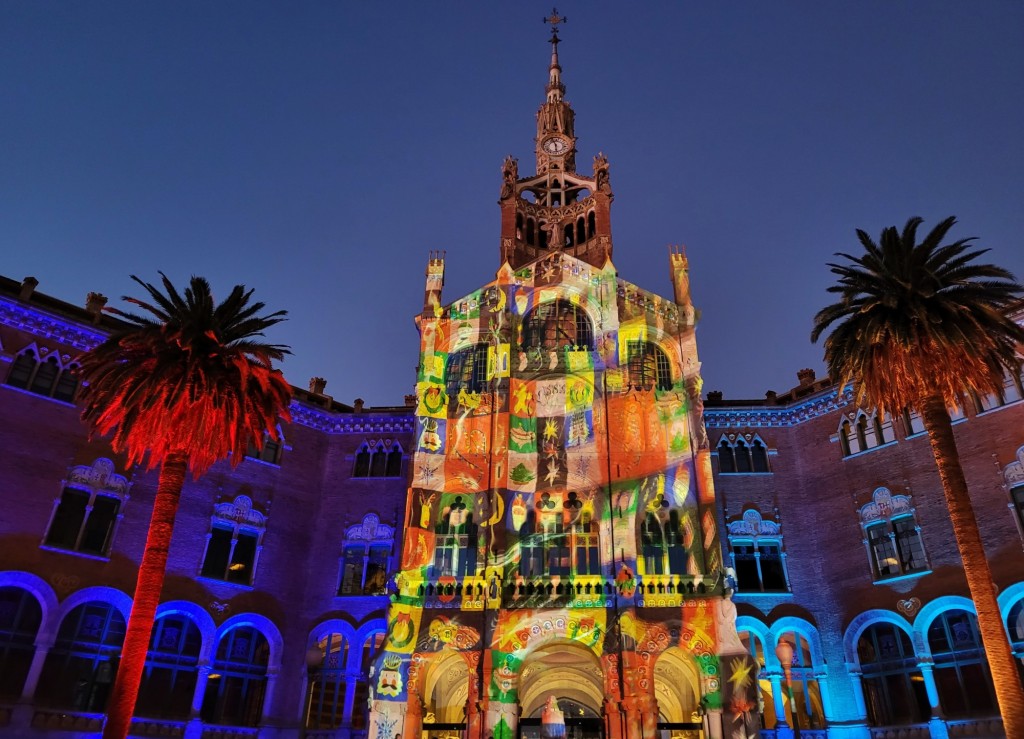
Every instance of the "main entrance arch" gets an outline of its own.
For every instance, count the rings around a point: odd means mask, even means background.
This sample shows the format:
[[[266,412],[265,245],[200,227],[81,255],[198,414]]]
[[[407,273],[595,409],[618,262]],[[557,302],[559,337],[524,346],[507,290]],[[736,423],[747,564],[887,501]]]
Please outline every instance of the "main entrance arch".
[[[520,674],[519,703],[522,717],[519,723],[519,736],[523,739],[540,739],[541,715],[549,696],[554,696],[565,718],[567,739],[600,739],[603,735],[602,705],[603,697],[603,673],[597,656],[585,646],[567,639],[558,639],[546,643],[534,650],[525,660]]]

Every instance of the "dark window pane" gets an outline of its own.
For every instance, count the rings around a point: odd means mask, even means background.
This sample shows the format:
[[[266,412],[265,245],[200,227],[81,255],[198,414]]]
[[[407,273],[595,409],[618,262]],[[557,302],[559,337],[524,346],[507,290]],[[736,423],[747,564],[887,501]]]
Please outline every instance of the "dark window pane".
[[[759,546],[762,582],[765,591],[783,591],[787,589],[781,552],[777,545],[763,544]]]
[[[350,595],[357,594],[361,591],[362,583],[364,555],[364,549],[362,545],[346,547],[343,554],[342,576],[339,594],[344,595]]]
[[[401,476],[402,457],[401,449],[396,445],[388,455],[386,476],[391,477],[397,477]]]
[[[83,491],[70,488],[65,488],[46,539],[46,545],[68,549],[74,549],[84,520],[89,496]]]
[[[353,477],[366,477],[369,475],[370,457],[369,451],[364,447],[356,456],[355,464],[353,473]]]
[[[50,395],[53,389],[53,387],[59,373],[59,369],[55,360],[49,360],[41,363],[38,367],[30,389],[32,392],[44,395]]]
[[[67,402],[72,402],[78,384],[78,380],[74,373],[74,366],[61,372],[53,398]]]
[[[245,584],[251,584],[254,572],[253,571],[257,547],[258,536],[253,533],[243,531],[238,534],[228,571],[227,580],[234,583]]]
[[[201,572],[202,576],[220,579],[225,579],[231,547],[232,530],[214,526],[212,530],[203,567]]]
[[[752,445],[751,449],[753,464],[753,472],[764,473],[769,472],[767,451],[764,446],[759,440],[755,440]]]
[[[107,553],[110,539],[120,506],[120,500],[109,496],[98,496],[94,499],[93,508],[87,519],[79,547],[79,551],[99,555]]]
[[[721,473],[734,473],[736,470],[735,456],[732,447],[723,439],[718,448],[719,462],[719,468]]]
[[[20,388],[27,389],[29,381],[36,364],[36,357],[30,352],[25,352],[17,357],[14,362],[7,380],[7,384]]]
[[[377,446],[372,455],[370,477],[384,477],[386,468],[387,455],[382,446]]]

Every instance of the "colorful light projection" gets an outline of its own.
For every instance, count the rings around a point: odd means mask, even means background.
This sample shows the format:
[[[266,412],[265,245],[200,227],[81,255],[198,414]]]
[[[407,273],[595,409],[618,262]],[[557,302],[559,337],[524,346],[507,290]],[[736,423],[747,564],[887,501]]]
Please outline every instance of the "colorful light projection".
[[[515,732],[518,675],[532,648],[554,639],[581,644],[602,661],[606,695],[649,696],[657,655],[675,645],[699,663],[705,706],[722,707],[718,630],[713,607],[718,600],[694,597],[695,587],[714,586],[721,563],[707,450],[699,429],[699,379],[692,370],[691,343],[682,336],[693,325],[676,305],[618,280],[610,263],[603,271],[557,253],[514,272],[504,266],[495,282],[443,308],[432,291],[441,273],[432,261],[424,313],[418,319],[422,342],[417,389],[417,440],[408,503],[401,573],[389,617],[389,631],[371,683],[375,711],[383,716],[421,699],[422,677],[439,653],[460,652],[476,671],[482,656],[489,668],[484,687],[489,735]]]

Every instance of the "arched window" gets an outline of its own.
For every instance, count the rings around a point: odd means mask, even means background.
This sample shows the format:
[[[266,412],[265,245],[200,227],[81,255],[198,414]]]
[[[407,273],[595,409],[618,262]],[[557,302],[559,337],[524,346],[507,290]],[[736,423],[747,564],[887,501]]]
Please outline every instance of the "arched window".
[[[28,389],[29,385],[34,374],[37,363],[36,355],[31,351],[24,351],[15,358],[12,367],[7,379],[7,383],[13,387],[24,389]]]
[[[473,346],[454,353],[448,356],[446,371],[446,389],[450,399],[457,399],[461,390],[472,393],[483,393],[487,388],[488,345],[484,343],[478,343]]]
[[[270,434],[264,432],[262,440],[262,446],[257,449],[256,444],[250,439],[247,448],[246,457],[262,461],[271,464],[276,465],[280,465],[283,437],[278,429],[278,438],[274,439]]]
[[[758,669],[757,679],[759,686],[759,703],[761,711],[761,725],[766,728],[777,726],[777,718],[775,712],[775,702],[773,697],[770,679],[767,669],[767,664],[764,645],[760,636],[753,632],[740,630],[738,634],[741,642],[747,649]]]
[[[723,438],[718,447],[719,471],[723,474],[730,474],[736,472],[736,464],[733,446],[729,443],[727,439]]]
[[[736,469],[736,473],[748,473],[752,472],[752,465],[750,451],[748,446],[742,438],[737,438],[734,449],[735,453]]]
[[[862,675],[861,679],[868,713],[869,724],[875,727],[925,722],[931,714],[924,682],[910,638],[901,628],[889,623],[878,623],[867,628],[858,639],[857,649]]]
[[[61,623],[55,643],[48,653],[41,675],[36,695],[37,702],[42,705],[88,712],[102,712],[105,708],[116,670],[125,634],[126,623],[120,612],[111,604],[99,601],[91,601],[78,606],[69,612]]]
[[[61,365],[56,353],[51,354],[45,361],[39,361],[34,349],[29,348],[17,356],[7,377],[7,384],[42,396],[51,397],[64,402],[72,402],[78,387],[77,364],[71,364],[66,367]]]
[[[844,418],[840,425],[838,436],[840,441],[843,456],[848,456],[887,444],[895,440],[891,418],[878,413],[869,416],[865,411],[859,410],[854,418]]]
[[[688,556],[679,511],[669,507],[669,502],[661,495],[653,502],[656,511],[648,512],[641,527],[641,540],[643,552],[644,575],[687,575]]]
[[[308,692],[306,702],[307,710],[305,723],[306,729],[336,729],[342,726],[347,684],[348,643],[341,633],[329,633],[320,639],[317,645],[320,655],[319,663],[309,667],[308,684]]]
[[[629,355],[628,364],[630,383],[634,389],[647,390],[654,388],[664,391],[672,388],[671,368],[667,355],[655,344],[648,342],[629,342],[628,351]]]
[[[767,450],[760,439],[755,438],[751,445],[751,454],[753,465],[753,472],[758,473],[766,473],[770,471],[769,467]]]
[[[35,640],[42,618],[42,611],[38,601],[29,591],[19,587],[7,586],[0,588],[0,699],[16,699],[20,696],[35,653]]]
[[[539,221],[538,224],[538,239],[537,239],[539,248],[544,249],[548,248],[548,239],[547,224],[543,221]]]
[[[368,677],[371,666],[381,649],[384,642],[385,631],[378,631],[369,634],[363,646],[360,666],[359,677],[355,685],[355,699],[352,718],[352,728],[356,730],[366,729],[367,722],[369,686]]]
[[[589,211],[587,218],[587,239],[591,238],[595,235],[596,231],[596,219],[594,211]]]
[[[443,507],[436,528],[434,571],[435,576],[448,576],[463,577],[476,575],[477,547],[477,528],[463,496],[457,495],[448,505]]]
[[[576,492],[570,492],[566,494],[544,492],[537,498],[536,511],[530,511],[520,531],[520,573],[527,578],[558,575],[562,577],[596,575],[601,573],[599,531],[596,523]]]
[[[258,726],[262,715],[270,648],[267,639],[253,626],[239,626],[231,629],[221,636],[206,687],[201,712],[202,720],[208,723],[233,726]]]
[[[871,502],[861,507],[860,514],[874,579],[883,580],[909,574],[928,572],[928,565],[919,528],[916,523],[915,513],[909,496],[892,494],[888,488],[880,487],[874,491]]]
[[[517,212],[515,221],[516,237],[517,240],[524,240],[524,235],[523,231],[524,227],[523,215]]]
[[[778,640],[788,642],[793,648],[793,653],[789,683],[786,687],[784,698],[784,705],[790,726],[805,729],[816,729],[824,727],[824,716],[819,685],[815,673],[809,641],[804,635],[797,632],[782,633]]]
[[[367,440],[362,444],[355,456],[352,477],[356,478],[377,477],[400,477],[402,468],[403,452],[400,444],[389,439]]]
[[[575,242],[574,235],[574,228],[571,223],[567,224],[563,227],[564,238],[564,242],[567,247],[573,246]]]
[[[927,636],[934,663],[934,676],[943,713],[949,718],[992,715],[997,712],[990,672],[978,632],[976,615],[960,609],[946,611],[937,616],[929,628]]]
[[[57,501],[43,542],[44,546],[96,556],[105,556],[109,553],[118,522],[122,516],[122,505],[128,498],[129,484],[126,477],[114,473],[114,464],[110,459],[99,458],[90,466],[77,466],[70,469],[60,497]]]
[[[535,221],[530,217],[526,222],[526,243],[531,246],[535,244],[536,240],[536,228]]]
[[[266,516],[253,508],[253,502],[248,496],[239,495],[233,501],[215,505],[215,510],[201,570],[201,576],[242,585],[252,585],[262,546],[262,540],[266,527]]]
[[[590,320],[585,310],[577,304],[562,300],[556,300],[538,306],[525,317],[523,325],[523,349],[534,349],[555,350],[570,347],[581,347],[593,350],[593,333]]]
[[[394,545],[394,528],[381,524],[377,514],[370,513],[365,516],[361,523],[348,528],[342,547],[342,571],[338,592],[339,596],[384,594],[390,569],[390,561]]]
[[[587,237],[585,224],[585,220],[582,216],[577,219],[576,226],[576,239],[577,243],[582,243],[587,240]]]
[[[202,641],[200,631],[191,618],[182,614],[175,613],[162,616],[155,620],[134,715],[152,718],[177,719],[188,719],[197,681],[199,655]]]
[[[1018,670],[1024,679],[1024,598],[1013,605],[1010,610],[1007,617],[1007,629],[1010,639],[1011,647],[1018,664]]]
[[[776,521],[764,519],[757,509],[747,509],[741,519],[728,522],[729,540],[738,589],[741,593],[748,594],[763,592],[789,592],[789,585],[780,524]]]
[[[767,474],[771,473],[766,445],[757,434],[731,434],[722,438],[717,448],[720,474]]]

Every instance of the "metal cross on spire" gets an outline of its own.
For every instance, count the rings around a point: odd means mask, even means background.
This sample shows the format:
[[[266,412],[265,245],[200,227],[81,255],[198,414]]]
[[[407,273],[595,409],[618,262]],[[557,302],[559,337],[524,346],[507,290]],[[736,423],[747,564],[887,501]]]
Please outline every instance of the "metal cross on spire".
[[[543,19],[544,22],[552,25],[552,42],[557,43],[559,39],[557,35],[558,31],[558,25],[561,23],[566,23],[569,19],[564,16],[559,16],[557,9],[553,7],[551,15]]]

